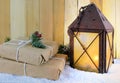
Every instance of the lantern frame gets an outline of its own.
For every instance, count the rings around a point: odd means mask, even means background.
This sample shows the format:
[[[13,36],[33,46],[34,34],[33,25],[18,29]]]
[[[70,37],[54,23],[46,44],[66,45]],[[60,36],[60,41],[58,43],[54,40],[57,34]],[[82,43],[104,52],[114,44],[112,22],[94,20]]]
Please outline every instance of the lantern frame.
[[[83,49],[86,54],[88,55],[89,58],[92,62],[98,71],[100,73],[104,73],[108,72],[109,66],[110,66],[110,62],[114,63],[114,30],[112,26],[109,22],[95,5],[95,4],[92,3],[92,4],[82,7],[81,7],[79,15],[75,20],[69,27],[68,32],[70,39],[70,66],[74,67],[74,66],[83,55],[84,54],[83,52],[75,62],[74,59],[74,39],[75,37]],[[90,53],[87,53],[87,50],[97,37],[99,37],[99,63],[98,68],[95,63],[96,62],[94,62],[89,54]],[[98,33],[98,34],[91,42],[88,47],[85,48],[84,46],[79,39],[78,37],[77,39],[77,33],[80,33],[78,32],[91,33]],[[108,61],[108,64],[106,62],[106,58],[107,60],[106,55],[106,42],[108,39],[108,43],[110,50],[110,55],[109,55],[110,57]],[[111,33],[112,31],[112,42],[110,45],[110,39],[108,34]],[[91,17],[92,21],[91,23],[94,25],[91,26],[89,22],[87,22]],[[99,16],[97,21],[97,18],[95,18],[94,19],[94,15]],[[94,14],[93,15],[93,16],[89,16],[88,13]],[[101,22],[103,24],[101,24],[97,22]],[[96,15],[98,13],[100,15]],[[88,19],[88,20],[85,19],[89,18]],[[98,19],[100,18],[101,20]],[[97,13],[95,12],[97,11]],[[75,33],[76,31],[76,35]],[[108,65],[108,67],[106,66]],[[96,24],[93,24],[94,23]]]

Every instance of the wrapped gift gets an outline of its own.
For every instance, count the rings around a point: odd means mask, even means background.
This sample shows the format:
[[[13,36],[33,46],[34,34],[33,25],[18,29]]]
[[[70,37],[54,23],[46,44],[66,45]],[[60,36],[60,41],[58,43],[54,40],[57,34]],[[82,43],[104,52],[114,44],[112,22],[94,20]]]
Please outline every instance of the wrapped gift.
[[[49,58],[53,56],[57,53],[58,47],[57,43],[56,43],[52,41],[43,41],[43,42],[46,46],[46,48],[45,49],[33,47],[29,42],[30,41],[10,41],[10,42],[0,45],[0,56],[5,58],[15,60],[19,62],[22,62],[31,64],[35,65],[39,65],[43,63],[46,63],[49,59]]]
[[[28,64],[24,63],[17,62],[15,61],[9,60],[2,58],[0,58],[0,63],[1,69],[0,67],[0,72],[12,74],[19,75],[23,75],[35,77],[40,78],[45,78],[53,80],[57,80],[58,79],[61,72],[63,71],[65,64],[67,56],[65,55],[60,55],[60,54],[52,58],[47,62],[44,64],[42,64],[38,66]]]

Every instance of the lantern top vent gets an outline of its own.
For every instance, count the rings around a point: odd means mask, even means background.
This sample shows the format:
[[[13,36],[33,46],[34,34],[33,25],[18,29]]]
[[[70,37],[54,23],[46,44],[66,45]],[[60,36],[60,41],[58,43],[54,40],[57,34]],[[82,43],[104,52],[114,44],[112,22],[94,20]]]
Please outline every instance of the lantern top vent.
[[[94,3],[92,3],[88,5],[80,8],[79,13],[79,15],[77,17],[69,27],[68,34],[69,32],[69,36],[71,31],[73,32],[75,31],[82,32],[96,32],[96,33],[104,30],[104,31],[108,32],[112,32],[113,31],[113,27],[107,19],[96,6]]]

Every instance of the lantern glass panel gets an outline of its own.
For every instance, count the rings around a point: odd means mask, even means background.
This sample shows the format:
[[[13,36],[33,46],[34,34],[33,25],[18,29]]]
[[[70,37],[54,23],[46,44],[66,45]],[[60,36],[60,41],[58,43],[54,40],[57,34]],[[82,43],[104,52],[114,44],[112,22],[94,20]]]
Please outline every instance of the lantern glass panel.
[[[91,71],[98,72],[98,69],[97,70],[96,66],[98,67],[99,65],[99,38],[98,33],[91,33],[80,32],[76,33],[73,33],[77,35],[74,37],[74,67],[78,69],[86,70],[87,71]],[[94,64],[95,62],[95,66]]]
[[[106,34],[106,70],[109,66],[110,65],[112,64],[112,49],[111,51],[112,47],[112,32],[110,32],[110,34],[109,32],[107,36]]]

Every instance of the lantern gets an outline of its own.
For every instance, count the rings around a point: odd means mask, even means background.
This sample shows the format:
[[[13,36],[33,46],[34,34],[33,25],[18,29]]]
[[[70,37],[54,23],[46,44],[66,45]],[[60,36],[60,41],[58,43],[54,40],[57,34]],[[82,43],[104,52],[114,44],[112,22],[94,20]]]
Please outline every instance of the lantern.
[[[69,27],[68,32],[70,39],[70,65],[75,68],[84,70],[88,71],[92,71],[101,73],[105,73],[107,72],[109,68],[112,63],[113,61],[114,63],[113,57],[114,59],[113,50],[113,42],[114,30],[112,26],[106,18],[96,6],[96,5],[92,3],[88,5],[80,8],[79,14],[78,16]]]

